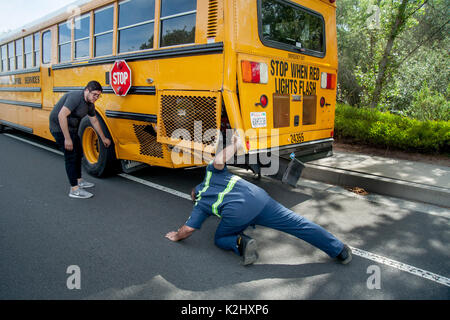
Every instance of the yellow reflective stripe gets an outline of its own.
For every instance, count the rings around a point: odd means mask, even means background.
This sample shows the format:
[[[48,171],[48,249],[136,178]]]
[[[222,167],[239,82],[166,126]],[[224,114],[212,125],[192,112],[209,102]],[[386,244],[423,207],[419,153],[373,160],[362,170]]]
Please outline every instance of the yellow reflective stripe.
[[[212,206],[212,210],[213,214],[214,214],[220,218],[222,217],[218,214],[218,206],[222,203],[225,196],[228,193],[232,190],[238,180],[242,179],[241,178],[237,176],[233,176],[230,180],[225,190],[220,193],[219,192],[218,199]]]
[[[212,172],[211,171],[207,171],[207,175],[206,175],[204,188],[199,192],[196,198],[195,207],[201,199],[201,194],[205,192],[209,187],[210,181],[212,174]]]

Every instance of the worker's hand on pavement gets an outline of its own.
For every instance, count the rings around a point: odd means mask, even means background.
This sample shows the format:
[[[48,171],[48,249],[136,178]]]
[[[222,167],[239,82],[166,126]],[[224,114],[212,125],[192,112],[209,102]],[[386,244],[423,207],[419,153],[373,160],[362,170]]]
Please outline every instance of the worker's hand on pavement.
[[[195,230],[195,229],[190,227],[186,225],[184,225],[176,232],[174,231],[167,233],[165,237],[174,242],[182,240],[187,238],[190,237]]]
[[[172,232],[169,232],[164,236],[170,240],[175,242],[179,240],[178,237],[178,232],[174,231],[170,231]]]

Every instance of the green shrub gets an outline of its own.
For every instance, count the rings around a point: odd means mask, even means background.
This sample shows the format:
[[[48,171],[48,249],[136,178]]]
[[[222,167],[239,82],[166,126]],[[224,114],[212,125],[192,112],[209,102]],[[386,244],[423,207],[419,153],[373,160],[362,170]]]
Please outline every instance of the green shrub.
[[[414,98],[410,106],[406,110],[406,114],[411,117],[420,120],[424,121],[429,120],[437,120],[450,121],[450,103],[442,93],[437,92],[433,91],[429,88],[427,83],[425,81],[422,86],[420,90],[414,94]],[[447,87],[447,93],[449,90]]]
[[[357,108],[342,104],[338,104],[336,108],[335,131],[335,135],[337,139],[342,138],[349,139],[360,143],[388,148],[393,148],[402,150],[426,153],[450,153],[450,121],[421,121],[402,116],[370,109]]]

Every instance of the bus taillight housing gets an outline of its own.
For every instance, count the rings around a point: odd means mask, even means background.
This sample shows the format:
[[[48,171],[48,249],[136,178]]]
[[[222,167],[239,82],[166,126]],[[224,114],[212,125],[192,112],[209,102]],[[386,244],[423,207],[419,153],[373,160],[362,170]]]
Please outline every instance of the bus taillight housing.
[[[324,89],[336,89],[336,74],[335,74],[323,72],[321,74],[321,88]]]
[[[268,82],[268,68],[266,64],[265,63],[261,63],[243,60],[241,61],[242,75],[243,81],[247,83],[256,83],[267,84]]]

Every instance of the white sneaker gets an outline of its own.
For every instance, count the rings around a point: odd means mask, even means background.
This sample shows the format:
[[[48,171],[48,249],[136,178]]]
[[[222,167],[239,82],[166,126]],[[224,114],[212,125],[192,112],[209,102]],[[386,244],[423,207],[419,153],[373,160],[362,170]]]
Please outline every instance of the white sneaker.
[[[90,188],[95,186],[95,184],[90,182],[88,182],[83,179],[79,184],[78,182],[78,187],[81,188]]]
[[[93,194],[88,192],[83,189],[79,187],[77,190],[74,190],[70,189],[69,196],[70,197],[74,198],[78,198],[85,199],[93,197]]]

